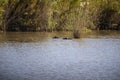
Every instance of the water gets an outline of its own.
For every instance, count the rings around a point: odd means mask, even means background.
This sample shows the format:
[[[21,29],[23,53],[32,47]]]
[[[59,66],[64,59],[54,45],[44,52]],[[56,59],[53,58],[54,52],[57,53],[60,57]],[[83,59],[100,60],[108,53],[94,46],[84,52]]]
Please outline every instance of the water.
[[[6,35],[1,34],[0,37],[0,80],[120,80],[120,32],[96,32],[82,35],[81,39],[74,40],[76,39],[68,40],[63,40],[62,37],[66,37],[67,36],[71,37],[71,34],[67,32],[49,33],[38,33],[40,32],[35,33],[31,33],[27,32],[23,33],[17,32],[18,33],[12,32],[8,32],[10,33],[6,33]],[[56,39],[52,39],[53,35],[54,36],[58,35],[62,38]]]

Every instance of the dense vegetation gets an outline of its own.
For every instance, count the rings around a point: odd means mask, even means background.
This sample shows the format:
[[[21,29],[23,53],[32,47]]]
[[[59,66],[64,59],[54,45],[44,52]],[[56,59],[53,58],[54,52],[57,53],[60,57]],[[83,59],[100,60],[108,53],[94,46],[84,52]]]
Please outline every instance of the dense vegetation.
[[[55,30],[59,31],[64,30],[75,30],[73,31],[82,30],[92,29],[105,30],[113,29],[116,30],[120,30],[120,0],[0,0],[0,30],[9,31],[53,31]]]

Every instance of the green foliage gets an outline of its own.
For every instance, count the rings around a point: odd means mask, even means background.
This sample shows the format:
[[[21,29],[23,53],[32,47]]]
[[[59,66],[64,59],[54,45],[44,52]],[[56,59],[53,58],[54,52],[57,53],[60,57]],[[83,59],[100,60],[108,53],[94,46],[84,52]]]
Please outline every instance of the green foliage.
[[[106,27],[104,24],[106,24],[105,22],[105,18],[107,18],[107,26],[109,28],[110,28],[112,24],[119,24],[120,22],[119,22],[120,20],[116,21],[114,18],[115,16],[119,16],[120,14],[120,4],[119,6],[120,0],[113,0],[115,1],[107,0],[0,0],[0,25],[4,26],[0,28],[3,28],[1,29],[12,31],[10,30],[17,31],[44,31],[63,30],[83,30],[84,28],[85,27],[91,29],[95,29],[100,28],[101,24],[101,22],[103,22],[102,26]],[[111,14],[109,18],[108,13],[112,13]],[[113,11],[114,13],[111,12]],[[104,15],[103,13],[104,11]]]

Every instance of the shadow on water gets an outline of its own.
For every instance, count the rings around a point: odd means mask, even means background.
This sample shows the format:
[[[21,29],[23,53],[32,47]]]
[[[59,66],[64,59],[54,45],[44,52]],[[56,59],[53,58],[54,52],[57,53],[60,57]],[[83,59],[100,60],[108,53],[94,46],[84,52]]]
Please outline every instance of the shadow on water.
[[[40,42],[38,41],[42,42],[46,41],[49,35],[50,34],[46,33],[40,32],[41,33],[35,32],[6,32],[6,34],[4,34],[4,33],[0,35],[0,41],[3,42],[9,42],[7,43],[12,42],[18,42],[23,43],[21,42],[25,43],[24,42],[26,43],[35,42]]]
[[[12,43],[14,42],[15,44],[15,42],[24,43],[30,43],[35,42],[33,43],[38,42],[45,42],[50,39],[51,39],[55,36],[58,36],[60,40],[61,39],[65,37],[72,37],[72,33],[70,32],[6,32],[5,34],[3,33],[0,34],[0,43],[6,42],[9,43],[13,42]]]
[[[56,36],[56,37],[60,38],[58,39],[64,38],[62,39],[67,38],[73,39],[73,35],[72,34],[74,33],[70,32],[6,32],[6,34],[2,33],[0,33],[0,43],[3,42],[22,42],[20,43],[25,42],[25,43],[34,42],[44,42],[51,38]],[[117,39],[115,38],[119,39],[120,37],[120,31],[94,31],[90,32],[87,32],[81,33],[81,38],[110,38]]]

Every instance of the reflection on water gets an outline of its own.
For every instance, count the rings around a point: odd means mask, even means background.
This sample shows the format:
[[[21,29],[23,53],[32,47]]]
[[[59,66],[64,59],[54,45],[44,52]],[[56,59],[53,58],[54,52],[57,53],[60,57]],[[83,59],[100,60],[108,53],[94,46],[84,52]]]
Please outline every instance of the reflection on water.
[[[38,33],[40,32],[35,33],[31,33],[29,32],[25,33],[21,33],[19,32],[15,33],[9,32],[10,33],[6,33],[6,35],[0,35],[0,80],[120,80],[120,36],[119,32],[115,32],[109,33],[109,34],[105,32],[101,34],[101,32],[95,32],[87,34],[81,34],[82,38],[77,40],[74,39],[70,40],[63,40],[62,37],[72,37],[72,33],[66,32],[46,33]],[[52,39],[52,37],[57,35],[62,38],[58,39]],[[98,34],[93,34],[96,33]]]
[[[43,40],[43,42],[47,40],[49,38],[53,38],[51,37],[57,36],[61,38],[68,37],[72,38],[73,36],[72,37],[72,32],[7,32],[6,34],[2,33],[0,33],[0,43],[3,42],[42,42]],[[94,32],[82,33],[81,34],[81,38],[103,38],[101,39],[105,38],[120,39],[120,31],[92,31]]]

